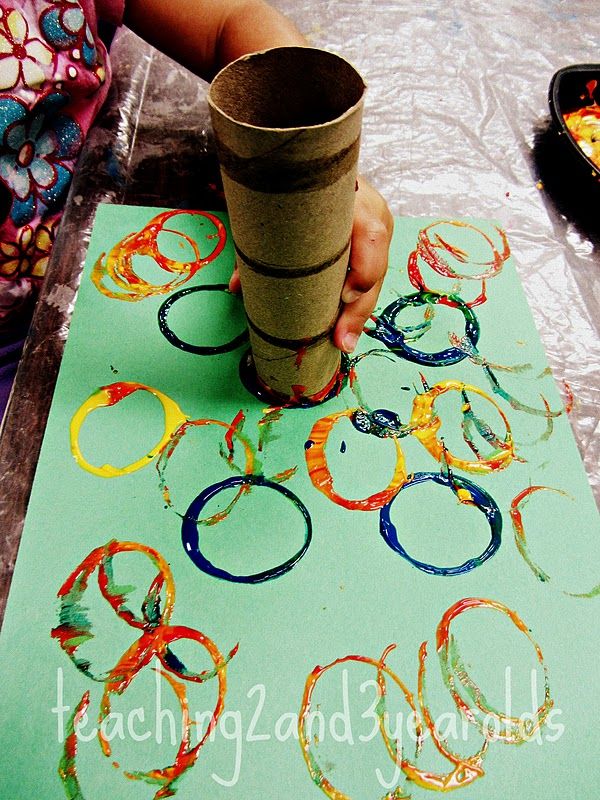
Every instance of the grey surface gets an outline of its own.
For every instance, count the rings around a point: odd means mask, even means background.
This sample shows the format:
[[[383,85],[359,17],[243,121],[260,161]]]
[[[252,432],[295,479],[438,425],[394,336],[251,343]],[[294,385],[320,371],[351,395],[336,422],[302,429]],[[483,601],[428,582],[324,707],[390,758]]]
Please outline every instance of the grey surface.
[[[477,216],[497,219],[505,231],[557,383],[567,381],[576,397],[570,420],[598,503],[600,493],[600,204],[584,183],[573,184],[548,119],[547,88],[554,72],[567,64],[599,62],[600,20],[596,1],[532,0],[528,3],[467,1],[447,2],[276,0],[273,4],[285,11],[314,44],[340,53],[354,63],[368,84],[360,169],[385,194],[394,215],[449,217]],[[4,541],[0,558],[0,614],[4,607],[53,390],[97,204],[107,202],[177,207],[219,208],[222,201],[215,187],[216,169],[208,129],[206,85],[123,29],[112,46],[114,80],[108,103],[85,147],[0,437],[0,532]]]

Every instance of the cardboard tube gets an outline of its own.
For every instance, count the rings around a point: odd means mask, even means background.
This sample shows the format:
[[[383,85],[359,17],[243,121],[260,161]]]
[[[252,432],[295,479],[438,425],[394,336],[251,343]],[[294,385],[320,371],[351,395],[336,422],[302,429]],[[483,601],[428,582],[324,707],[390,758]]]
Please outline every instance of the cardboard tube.
[[[314,48],[281,47],[245,56],[224,68],[211,83],[208,99],[239,270],[255,368],[259,381],[278,398],[316,398],[339,371],[340,355],[330,337],[340,310],[340,297],[348,265],[365,83],[350,64],[337,55]]]

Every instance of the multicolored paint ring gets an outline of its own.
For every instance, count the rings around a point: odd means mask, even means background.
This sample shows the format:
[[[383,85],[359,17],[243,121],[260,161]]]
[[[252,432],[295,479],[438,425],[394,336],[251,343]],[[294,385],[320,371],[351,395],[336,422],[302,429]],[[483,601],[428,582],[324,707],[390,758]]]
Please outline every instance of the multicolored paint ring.
[[[330,432],[338,421],[345,417],[352,421],[356,412],[362,410],[357,408],[351,408],[327,416],[317,421],[311,430],[305,446],[305,454],[310,479],[315,487],[335,503],[350,510],[371,511],[379,509],[392,499],[406,480],[406,475],[403,452],[397,438],[392,438],[396,452],[396,463],[392,479],[388,487],[363,499],[347,499],[340,496],[333,488],[333,479],[327,463],[325,448]]]
[[[521,510],[522,505],[535,493],[539,491],[551,491],[573,500],[571,496],[562,490],[547,486],[539,485],[532,485],[520,492],[511,502],[510,513],[514,533],[515,543],[520,554],[537,579],[545,583],[550,582],[550,577],[533,559],[528,550]],[[563,591],[568,596],[579,598],[590,598],[600,595],[600,583],[587,592],[579,593]]]
[[[543,409],[533,407],[523,403],[504,389],[501,385],[493,369],[506,373],[514,373],[519,374],[531,369],[532,365],[528,363],[509,366],[489,362],[477,349],[464,340],[451,333],[450,340],[453,345],[464,350],[472,363],[482,368],[492,387],[493,393],[503,398],[514,410],[530,414],[534,416],[545,417],[546,421],[546,429],[530,444],[534,444],[540,441],[546,441],[552,434],[554,426],[553,419],[563,414],[562,410],[552,411],[546,398],[540,393]],[[572,396],[568,398],[565,412],[569,414],[569,406]],[[537,378],[543,378],[547,371],[545,369]]]
[[[178,698],[182,713],[182,739],[173,764],[144,772],[124,772],[126,777],[159,786],[153,800],[174,796],[179,778],[195,763],[199,751],[214,729],[223,710],[226,687],[226,666],[237,651],[237,645],[224,657],[213,641],[198,630],[168,624],[174,604],[175,590],[171,571],[163,556],[154,549],[138,543],[113,541],[91,552],[72,573],[58,592],[61,603],[59,625],[50,632],[78,669],[92,679],[105,683],[98,720],[98,737],[104,756],[111,756],[110,742],[101,724],[109,718],[112,695],[123,694],[137,674],[156,657],[162,664],[161,674],[170,684]],[[81,600],[90,576],[97,568],[100,591],[120,617],[135,629],[142,629],[141,634],[105,676],[93,675],[89,662],[76,655],[77,649],[94,635]],[[112,560],[115,555],[125,552],[140,552],[148,556],[159,569],[142,604],[142,615],[138,617],[126,606],[126,594],[130,587],[120,587],[113,581]],[[218,682],[218,698],[204,734],[195,746],[191,747],[191,727],[194,723],[190,719],[185,688],[173,675],[182,680],[201,684],[217,676]],[[67,724],[67,737],[58,770],[66,795],[71,800],[83,800],[76,768],[77,744],[77,726],[89,706],[90,694],[85,692]],[[215,668],[201,672],[190,672],[171,650],[171,644],[185,640],[194,641],[207,650]],[[161,612],[161,591],[165,587],[164,608]]]
[[[441,275],[452,279],[467,280],[486,280],[494,277],[501,271],[504,264],[510,255],[510,247],[505,232],[499,228],[495,228],[501,240],[502,246],[502,253],[498,250],[489,236],[480,229],[470,223],[454,220],[450,221],[442,220],[433,223],[420,230],[418,236],[418,253],[434,271]],[[481,262],[473,261],[464,250],[451,245],[436,232],[432,237],[432,231],[442,226],[473,231],[482,237],[489,246],[492,254],[491,260]],[[459,273],[452,268],[442,254],[444,251],[452,255],[454,259],[462,263],[469,262],[476,265],[487,267],[483,272],[476,274]]]
[[[164,337],[174,346],[179,349],[192,354],[210,356],[232,351],[248,341],[249,336],[247,328],[230,341],[219,345],[208,346],[190,344],[177,336],[169,326],[168,321],[168,315],[173,305],[182,298],[191,294],[204,291],[219,291],[235,296],[230,292],[226,284],[214,284],[190,287],[177,291],[164,301],[158,312],[158,322],[159,328]]]
[[[410,283],[416,288],[421,291],[431,291],[427,285],[419,267],[419,254],[416,249],[409,254],[407,265],[407,272]],[[483,304],[487,301],[487,294],[486,281],[482,280],[480,293],[473,300],[462,300],[470,309]],[[453,306],[453,301],[450,294],[439,302],[443,305]],[[460,288],[460,281],[456,280],[452,287],[454,295]]]
[[[337,659],[324,667],[316,666],[306,680],[298,722],[298,736],[304,759],[313,782],[332,800],[350,800],[349,796],[336,788],[325,775],[312,750],[308,728],[314,687],[325,672],[334,667],[349,662],[357,662],[369,664],[376,668],[379,700],[375,707],[380,729],[388,754],[412,783],[427,790],[447,792],[466,787],[484,775],[483,760],[492,741],[500,741],[507,744],[519,744],[532,737],[545,722],[553,705],[549,691],[547,671],[540,648],[534,641],[528,628],[516,613],[498,601],[481,598],[464,598],[447,609],[437,627],[436,644],[443,680],[462,715],[477,728],[483,739],[481,746],[475,754],[467,757],[454,753],[440,736],[430,710],[426,693],[426,672],[427,642],[423,642],[419,648],[418,709],[410,692],[385,663],[388,655],[395,645],[388,646],[379,661],[363,656],[353,655]],[[492,710],[480,690],[471,679],[457,649],[456,642],[449,630],[453,619],[472,608],[488,608],[504,613],[534,646],[537,658],[544,671],[545,698],[537,713],[537,721],[528,725],[520,719]],[[391,741],[385,725],[386,677],[390,677],[402,691],[415,717],[416,750],[414,762],[407,759],[396,743]],[[438,752],[454,766],[448,773],[440,773],[422,768],[417,763],[424,739],[423,720]],[[500,723],[504,729],[492,731],[477,719],[475,709]],[[384,796],[383,800],[394,800],[411,797],[399,787]],[[471,701],[472,706],[467,703],[457,689],[457,679]]]
[[[560,416],[565,413],[565,409],[560,409],[555,411],[551,410],[547,401],[544,396],[540,393],[540,397],[544,406],[543,409],[533,407],[520,401],[504,389],[500,384],[490,365],[483,363],[483,370],[491,385],[493,392],[503,398],[515,410],[530,414],[530,415],[544,417],[549,420]]]
[[[365,333],[386,345],[395,355],[417,364],[425,366],[446,366],[458,363],[468,357],[463,348],[453,347],[437,352],[429,353],[411,348],[407,343],[407,337],[404,331],[396,325],[396,319],[403,309],[410,307],[428,306],[444,302],[451,304],[463,314],[465,326],[465,339],[476,347],[480,333],[479,323],[475,314],[462,300],[458,295],[448,295],[431,291],[420,291],[400,297],[385,308],[379,316],[372,317],[376,325],[375,329],[365,329]]]
[[[185,551],[196,566],[208,575],[236,583],[255,584],[279,577],[291,570],[306,553],[312,538],[312,522],[308,509],[295,494],[285,487],[260,475],[246,475],[231,477],[208,487],[201,492],[190,505],[182,523],[182,540]],[[237,487],[241,488],[252,487],[262,487],[276,491],[292,502],[302,515],[305,526],[305,536],[303,544],[297,552],[284,562],[274,567],[255,573],[244,575],[236,575],[215,565],[205,557],[200,548],[198,524],[202,510],[211,499],[224,490]]]
[[[190,279],[201,268],[215,259],[225,247],[227,232],[223,223],[216,215],[203,211],[189,211],[173,210],[160,213],[139,231],[129,234],[114,246],[107,255],[103,252],[94,265],[91,275],[92,282],[101,293],[110,298],[133,302],[155,295],[167,294]],[[172,218],[181,215],[198,216],[208,220],[214,225],[215,233],[205,237],[217,239],[213,248],[205,258],[201,256],[197,243],[193,238],[177,230],[165,227],[165,223]],[[193,250],[194,260],[190,262],[183,262],[168,258],[158,251],[158,235],[163,232],[172,233],[184,239]],[[143,279],[133,270],[133,256],[150,256],[160,268],[179,277],[164,284],[153,284]],[[121,291],[112,290],[106,287],[103,282],[107,275]]]
[[[508,419],[497,403],[478,387],[455,380],[445,380],[434,385],[415,397],[410,422],[412,433],[431,454],[440,462],[444,457],[449,466],[470,472],[487,473],[507,467],[515,456],[514,444]],[[463,406],[465,391],[470,392],[482,397],[493,405],[503,421],[505,431],[503,439],[494,436],[493,440],[496,445],[490,457],[484,458],[476,452],[477,460],[473,461],[460,458],[448,451],[438,435],[442,422],[435,410],[435,402],[437,398],[449,391],[460,392],[463,396]]]
[[[547,668],[544,662],[541,649],[532,636],[527,626],[515,612],[498,601],[482,598],[463,598],[447,609],[438,626],[436,636],[436,649],[438,654],[443,680],[460,712],[484,737],[510,744],[517,744],[528,740],[538,731],[545,722],[553,706],[549,685]],[[460,657],[455,639],[450,633],[450,627],[453,620],[461,614],[476,608],[486,608],[495,610],[507,616],[519,631],[531,642],[544,675],[544,700],[537,710],[535,723],[530,719],[524,721],[519,717],[515,717],[493,709],[487,702],[481,690],[470,677],[466,666]],[[473,707],[477,708],[484,716],[484,720],[494,720],[498,725],[493,730],[478,717]],[[457,690],[458,680],[472,704],[472,707]]]
[[[203,633],[195,629],[180,625],[158,625],[145,631],[124,653],[103,682],[105,686],[102,704],[102,715],[107,716],[109,712],[110,698],[112,694],[122,694],[140,670],[149,664],[154,657],[158,658],[166,670],[180,679],[196,683],[203,683],[215,677],[224,678],[223,672],[225,667],[237,652],[238,646],[234,647],[227,656],[223,656],[213,641]],[[195,641],[208,652],[214,664],[214,668],[200,672],[192,672],[171,652],[170,645],[178,641]]]
[[[426,692],[425,671],[425,663],[427,655],[427,642],[422,642],[419,652],[418,695],[420,709],[435,746],[439,753],[455,766],[450,772],[444,774],[422,769],[415,764],[405,764],[403,768],[406,775],[415,784],[425,789],[446,792],[466,787],[484,775],[483,760],[489,745],[489,739],[484,738],[482,746],[477,753],[468,757],[460,756],[449,749],[446,741],[441,739],[428,707]]]
[[[172,435],[188,418],[173,400],[158,390],[143,384],[135,382],[118,382],[101,387],[84,402],[75,413],[70,423],[70,441],[72,453],[76,461],[81,468],[99,477],[108,478],[120,477],[134,472],[148,465],[161,451],[169,441]],[[109,464],[98,466],[93,465],[83,456],[79,444],[79,437],[81,426],[89,413],[99,408],[113,406],[136,391],[146,391],[158,398],[162,405],[164,413],[164,431],[158,442],[143,456],[130,464],[119,468]]]
[[[490,237],[478,228],[468,223],[457,221],[441,221],[435,222],[418,232],[417,248],[410,254],[408,261],[408,276],[412,285],[419,290],[429,291],[419,267],[420,257],[432,270],[445,277],[455,281],[455,286],[464,280],[481,280],[481,291],[474,300],[465,303],[470,308],[486,303],[486,280],[497,276],[510,255],[510,249],[506,235],[500,228],[496,228],[502,242],[502,251],[497,249]],[[479,234],[490,247],[492,258],[485,262],[470,262],[489,268],[476,275],[460,273],[453,269],[443,255],[445,251],[458,261],[465,264],[469,259],[467,252],[450,244],[437,233],[432,238],[431,231],[443,225],[456,228],[469,229]],[[454,306],[454,300],[450,294],[440,301],[444,305]]]
[[[404,771],[410,764],[404,757],[396,742],[392,741],[387,731],[385,721],[385,700],[386,688],[384,675],[390,679],[401,691],[414,716],[415,722],[416,752],[421,750],[423,739],[423,728],[421,719],[412,694],[401,680],[385,663],[388,654],[396,645],[390,645],[384,652],[379,660],[359,655],[349,655],[335,660],[325,666],[316,666],[307,678],[298,719],[298,738],[304,759],[313,782],[332,800],[351,800],[349,796],[334,786],[325,775],[312,751],[308,730],[311,711],[312,695],[317,683],[326,672],[340,665],[353,662],[367,664],[377,669],[380,698],[375,710],[379,719],[379,727],[388,753],[394,762]],[[398,787],[384,797],[399,800],[410,797]]]
[[[58,640],[60,646],[77,668],[93,681],[106,682],[110,673],[98,675],[93,672],[89,660],[78,656],[78,648],[94,637],[83,599],[91,575],[98,569],[98,584],[102,594],[120,618],[133,627],[144,630],[151,625],[167,624],[171,616],[175,600],[175,585],[169,565],[161,554],[151,547],[134,542],[112,540],[105,545],[96,548],[77,566],[58,591],[59,605],[59,625],[52,629],[51,637]],[[138,616],[127,607],[123,587],[116,586],[112,580],[112,560],[116,554],[136,551],[146,555],[158,569],[144,600],[142,617]],[[164,586],[164,600],[161,607],[160,593]],[[152,608],[152,621],[149,614],[148,608]]]
[[[241,432],[241,427],[245,418],[241,410],[231,423],[209,418],[185,421],[172,435],[161,451],[156,466],[160,481],[160,486],[166,506],[173,507],[170,489],[167,483],[167,468],[171,458],[184,437],[189,430],[198,427],[215,425],[226,429],[226,441],[229,452],[228,463],[233,464],[233,457],[234,439],[238,440],[243,446],[245,456],[244,475],[251,475],[259,470],[260,465],[257,461],[255,452],[248,438]],[[203,520],[195,519],[195,524],[212,525],[218,523],[228,515],[241,495],[250,489],[248,483],[240,486],[239,491],[225,509]],[[185,514],[177,513],[183,518]]]
[[[467,786],[483,776],[483,760],[490,743],[490,739],[484,738],[481,747],[474,755],[466,757],[460,756],[449,749],[447,741],[441,739],[428,706],[425,676],[425,661],[427,657],[427,642],[422,642],[419,651],[419,670],[418,685],[419,706],[431,738],[439,753],[454,765],[454,769],[445,774],[426,772],[413,766],[414,773],[405,769],[406,774],[416,783],[426,789],[435,789],[441,792],[447,792]]]
[[[380,532],[387,545],[417,568],[429,574],[446,576],[464,574],[476,568],[492,557],[501,545],[502,517],[499,508],[491,496],[477,485],[466,479],[458,476],[436,473],[419,472],[411,475],[394,498],[380,510]],[[456,566],[436,566],[417,560],[410,555],[399,541],[397,529],[391,520],[391,511],[394,500],[401,498],[402,492],[410,488],[430,481],[448,488],[455,493],[461,503],[474,506],[484,514],[490,529],[490,542],[482,553]]]
[[[226,666],[237,651],[237,645],[227,656],[223,656],[214,642],[200,631],[184,626],[159,625],[143,633],[139,639],[123,654],[104,682],[105,686],[98,719],[99,727],[99,739],[104,753],[107,757],[111,755],[110,743],[102,731],[102,721],[107,719],[111,711],[111,695],[122,695],[129,686],[135,676],[157,656],[166,670],[181,679],[197,683],[203,683],[215,677],[218,679],[218,696],[215,707],[206,731],[195,748],[196,753],[207,739],[214,728],[223,709],[226,690]],[[214,665],[213,669],[198,673],[189,672],[173,655],[169,646],[175,642],[184,640],[197,642],[207,651]]]

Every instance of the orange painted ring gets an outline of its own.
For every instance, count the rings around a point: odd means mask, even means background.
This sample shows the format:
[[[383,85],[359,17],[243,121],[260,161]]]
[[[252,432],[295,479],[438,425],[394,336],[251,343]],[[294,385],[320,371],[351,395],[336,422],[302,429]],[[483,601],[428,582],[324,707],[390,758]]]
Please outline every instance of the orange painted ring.
[[[513,460],[515,453],[510,425],[506,416],[498,404],[487,394],[476,386],[456,380],[447,380],[434,385],[427,391],[414,397],[410,424],[411,432],[437,461],[441,461],[444,456],[448,466],[475,473],[487,473],[507,467]],[[434,409],[436,398],[449,391],[460,391],[467,390],[482,397],[493,405],[501,418],[505,428],[505,445],[501,451],[486,459],[470,460],[459,458],[446,449],[438,435],[442,423]]]
[[[398,440],[393,438],[396,453],[396,463],[392,480],[386,488],[363,499],[345,499],[333,489],[333,478],[329,469],[325,452],[326,443],[330,433],[337,422],[344,417],[351,418],[358,409],[352,408],[343,411],[334,413],[318,420],[312,429],[305,447],[305,455],[310,479],[315,487],[335,503],[351,510],[371,511],[380,509],[394,498],[406,480],[404,456]]]

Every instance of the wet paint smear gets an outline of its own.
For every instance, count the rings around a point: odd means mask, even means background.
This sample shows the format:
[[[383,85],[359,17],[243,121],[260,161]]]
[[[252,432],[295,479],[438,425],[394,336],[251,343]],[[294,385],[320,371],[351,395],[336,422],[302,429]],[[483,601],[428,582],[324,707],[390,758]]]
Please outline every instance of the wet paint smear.
[[[375,323],[375,329],[364,329],[367,335],[383,343],[396,355],[419,365],[441,367],[458,363],[468,357],[463,348],[451,347],[435,353],[428,353],[414,349],[407,344],[407,330],[397,325],[397,318],[403,309],[425,305],[429,308],[438,303],[446,302],[459,310],[463,314],[465,329],[464,336],[472,346],[476,346],[480,333],[479,323],[475,314],[462,300],[458,295],[446,295],[431,291],[421,291],[413,294],[402,296],[386,307],[380,315],[372,317]]]
[[[114,246],[107,255],[103,252],[94,265],[91,275],[92,282],[101,293],[110,298],[132,302],[139,301],[147,297],[169,293],[192,278],[197,271],[214,260],[224,249],[227,236],[226,229],[222,221],[213,214],[203,211],[188,211],[172,210],[157,215],[139,231],[129,234]],[[187,235],[175,229],[166,227],[165,223],[181,215],[201,217],[209,221],[214,226],[215,232],[205,236],[212,245],[212,249],[206,257],[201,255],[196,241]],[[167,232],[180,237],[193,249],[194,261],[182,262],[168,258],[161,253],[158,246],[158,235]],[[139,277],[132,266],[134,256],[147,256],[152,258],[159,268],[177,277],[164,284],[153,284]],[[112,290],[104,284],[107,277],[117,288]]]
[[[370,411],[360,408],[355,410],[351,418],[351,421],[355,429],[362,433],[372,435],[378,438],[401,437],[405,436],[411,433],[411,427],[403,425],[399,415],[388,409],[377,409]]]
[[[575,396],[571,386],[567,381],[563,379],[562,383],[566,394],[565,411],[569,415],[572,411],[574,406],[575,400]]]
[[[89,691],[84,694],[65,725],[65,739],[63,753],[59,763],[58,773],[68,800],[85,800],[79,782],[76,766],[77,749],[78,747],[77,728],[88,708],[90,699]]]
[[[310,515],[306,507],[295,494],[285,487],[260,475],[245,475],[232,477],[208,487],[201,492],[190,505],[182,523],[182,540],[185,551],[196,566],[208,575],[236,583],[255,584],[279,577],[291,570],[306,553],[312,538],[312,524]],[[245,575],[236,575],[212,564],[201,551],[198,524],[204,506],[214,497],[223,491],[232,488],[250,487],[274,490],[291,502],[303,517],[305,528],[304,542],[299,550],[283,563],[263,571]]]
[[[215,284],[211,285],[203,285],[185,288],[174,293],[160,306],[158,313],[158,326],[164,337],[175,347],[186,352],[197,355],[212,356],[232,351],[248,341],[249,336],[247,328],[230,341],[219,345],[210,346],[204,345],[196,345],[186,342],[177,336],[170,327],[168,321],[168,315],[174,304],[182,298],[198,292],[213,291],[224,292],[233,296],[239,297],[230,292],[226,284]]]
[[[489,494],[472,482],[464,478],[447,474],[418,472],[411,475],[391,501],[380,510],[380,533],[388,546],[420,570],[429,574],[447,576],[464,574],[480,566],[497,552],[501,544],[502,516],[496,503]],[[403,491],[428,482],[432,482],[450,489],[457,497],[460,503],[474,506],[485,515],[490,529],[490,542],[482,553],[456,566],[436,566],[415,559],[406,550],[399,540],[397,529],[391,519],[391,512],[394,501],[401,502]]]
[[[224,706],[227,664],[237,651],[237,645],[224,657],[214,642],[198,630],[169,624],[175,601],[175,588],[171,571],[163,556],[158,551],[139,543],[113,540],[91,552],[75,569],[59,589],[58,595],[60,602],[59,625],[50,632],[78,669],[89,678],[104,685],[98,718],[98,738],[103,754],[110,759],[111,746],[102,729],[102,722],[109,718],[112,694],[122,695],[139,672],[156,657],[162,664],[161,673],[176,694],[182,713],[182,738],[173,764],[145,772],[123,772],[127,778],[147,782],[157,787],[153,800],[172,797],[183,774],[193,766],[201,748],[215,728]],[[94,636],[83,598],[90,578],[97,570],[99,591],[120,618],[136,632],[137,639],[118,659],[115,666],[104,675],[97,674],[88,660],[78,654],[78,649]],[[114,583],[112,564],[114,557],[125,552],[135,552],[147,555],[158,571],[149,588],[138,615],[127,606],[127,595],[134,587],[120,587]],[[216,677],[218,684],[218,698],[203,736],[195,746],[191,745],[192,722],[189,715],[185,686],[180,680],[201,683]],[[76,727],[89,706],[90,694],[85,692],[67,726],[67,737],[58,770],[68,800],[83,800],[76,767],[77,747]],[[185,640],[197,642],[211,657],[215,668],[199,673],[188,670],[170,649],[171,644]]]
[[[527,626],[516,613],[500,602],[483,598],[463,598],[447,609],[437,627],[436,645],[443,681],[462,716],[480,732],[483,738],[482,745],[476,753],[467,757],[452,752],[446,741],[441,739],[429,708],[426,690],[427,641],[423,642],[419,649],[418,688],[418,705],[409,689],[388,666],[386,660],[397,645],[389,645],[378,660],[363,655],[351,655],[336,659],[325,666],[316,666],[306,679],[298,720],[299,743],[311,780],[332,800],[351,800],[350,796],[336,788],[327,777],[317,759],[315,752],[319,740],[310,738],[311,711],[315,686],[326,672],[339,666],[351,663],[363,663],[374,667],[377,671],[378,701],[374,709],[378,717],[379,728],[388,756],[402,770],[408,782],[427,790],[447,792],[466,787],[484,776],[483,762],[490,745],[496,741],[506,744],[520,744],[530,739],[545,723],[553,704],[550,694],[547,671],[540,648],[534,640]],[[471,679],[461,658],[454,637],[450,632],[451,623],[457,617],[473,608],[487,608],[505,614],[520,632],[526,636],[534,647],[537,659],[544,672],[545,689],[544,702],[539,706],[536,717],[525,722],[520,719],[492,709],[486,702],[482,692]],[[415,755],[412,761],[403,752],[400,741],[390,739],[386,705],[386,679],[391,680],[401,691],[409,707],[414,720],[415,742]],[[426,732],[430,734],[437,751],[453,766],[449,772],[441,773],[431,771],[418,764]],[[396,800],[411,798],[404,787],[399,786],[384,796],[383,800]],[[499,723],[501,728],[493,730],[483,725],[477,717],[476,710]],[[471,704],[458,692],[457,683],[462,686]]]
[[[547,486],[539,485],[532,485],[520,492],[511,502],[510,513],[516,545],[520,554],[530,569],[539,581],[543,583],[549,583],[551,578],[533,559],[528,549],[524,524],[522,517],[522,509],[525,504],[535,494],[541,491],[550,491],[572,500],[574,499],[562,490]],[[563,593],[569,596],[579,598],[592,598],[600,595],[600,583],[588,591],[581,593],[570,592],[563,590]]]

